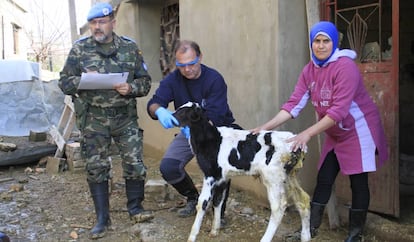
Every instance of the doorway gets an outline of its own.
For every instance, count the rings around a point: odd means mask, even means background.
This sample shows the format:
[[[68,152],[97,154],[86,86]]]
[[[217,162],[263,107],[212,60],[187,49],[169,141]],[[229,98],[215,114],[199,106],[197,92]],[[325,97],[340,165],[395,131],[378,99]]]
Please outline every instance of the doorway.
[[[414,90],[414,27],[412,23],[412,11],[414,7],[414,1],[384,0],[321,0],[321,19],[334,22],[341,33],[342,40],[340,48],[352,48],[358,53],[357,61],[362,73],[366,86],[375,102],[379,106],[389,143],[390,159],[386,166],[381,168],[370,176],[371,200],[370,210],[400,218],[401,213],[412,210],[408,205],[414,203],[414,140],[410,137],[414,132],[414,100],[413,96]],[[339,176],[337,189],[338,197],[348,203],[350,198],[349,179]]]

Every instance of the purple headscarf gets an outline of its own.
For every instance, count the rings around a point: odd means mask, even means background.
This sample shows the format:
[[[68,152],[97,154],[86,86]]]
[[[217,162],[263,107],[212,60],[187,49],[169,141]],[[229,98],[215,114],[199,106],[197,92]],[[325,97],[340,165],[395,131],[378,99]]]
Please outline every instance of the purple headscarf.
[[[321,21],[316,24],[311,28],[310,33],[310,47],[312,54],[312,58],[313,62],[317,64],[319,66],[323,66],[330,58],[336,50],[338,47],[338,33],[337,29],[333,23],[326,21]],[[313,40],[320,34],[321,34],[329,38],[333,42],[333,46],[332,51],[329,56],[329,57],[323,60],[321,60],[317,59],[313,52],[312,48],[312,44]]]

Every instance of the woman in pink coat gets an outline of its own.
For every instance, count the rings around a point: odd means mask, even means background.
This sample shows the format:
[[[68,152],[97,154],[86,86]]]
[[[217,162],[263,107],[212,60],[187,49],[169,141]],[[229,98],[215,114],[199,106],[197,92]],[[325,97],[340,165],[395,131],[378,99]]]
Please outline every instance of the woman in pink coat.
[[[255,134],[261,130],[273,130],[290,119],[297,117],[308,101],[312,103],[318,115],[318,122],[301,132],[287,142],[292,142],[292,150],[305,149],[308,141],[314,136],[324,132],[325,138],[318,166],[318,177],[311,204],[311,216],[310,220],[312,237],[316,236],[317,230],[321,223],[325,206],[329,199],[333,185],[339,171],[349,176],[352,192],[352,206],[349,212],[349,234],[345,241],[361,241],[362,234],[370,199],[370,195],[368,183],[368,173],[376,171],[376,154],[380,165],[388,158],[386,140],[378,109],[365,88],[362,77],[357,66],[353,60],[357,55],[353,50],[338,50],[338,31],[333,23],[322,21],[313,26],[310,33],[310,45],[312,53],[312,59],[303,69],[293,92],[288,101],[281,107],[281,111],[272,119],[264,124],[252,130]]]

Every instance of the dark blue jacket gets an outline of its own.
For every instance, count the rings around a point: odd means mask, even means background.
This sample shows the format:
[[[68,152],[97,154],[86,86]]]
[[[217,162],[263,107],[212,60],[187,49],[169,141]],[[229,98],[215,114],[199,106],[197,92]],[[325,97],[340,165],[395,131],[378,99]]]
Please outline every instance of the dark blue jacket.
[[[221,74],[215,70],[202,64],[201,67],[201,74],[199,78],[190,80],[182,76],[179,70],[175,70],[164,78],[160,83],[160,85],[153,96],[149,101],[147,105],[147,111],[151,104],[156,103],[166,108],[170,102],[174,102],[174,108],[176,109],[189,101],[197,102],[205,109],[207,117],[217,126],[228,126],[234,122],[235,120],[227,102],[227,86]]]

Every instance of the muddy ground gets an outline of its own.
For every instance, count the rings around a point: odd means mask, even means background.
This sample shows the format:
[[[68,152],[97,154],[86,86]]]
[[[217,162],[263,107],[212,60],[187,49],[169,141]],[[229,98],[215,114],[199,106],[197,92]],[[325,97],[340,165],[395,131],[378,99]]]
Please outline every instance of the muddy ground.
[[[48,174],[36,163],[18,166],[0,167],[0,231],[4,232],[9,235],[12,241],[89,241],[88,232],[95,222],[95,217],[93,204],[87,185],[84,172],[80,171],[72,172],[68,171],[55,174]],[[110,207],[112,226],[106,237],[97,241],[166,241],[171,242],[186,241],[195,217],[185,218],[176,217],[176,209],[184,204],[184,199],[172,189],[169,196],[164,196],[158,192],[147,192],[144,207],[155,212],[155,217],[152,221],[135,225],[131,224],[126,209],[126,201],[123,178],[121,178],[120,161],[114,156],[113,163],[114,167],[113,171],[112,192],[110,200]],[[220,232],[218,237],[212,238],[208,236],[211,213],[206,215],[197,241],[237,241],[242,242],[259,241],[267,226],[269,211],[266,207],[260,206],[251,195],[232,187],[226,212],[227,224]],[[400,220],[383,217],[370,213],[368,218],[365,241],[414,241],[414,208],[403,205]],[[293,209],[288,209],[273,241],[285,241],[286,235],[295,231],[300,227],[299,214]],[[343,241],[347,233],[346,225],[334,230],[329,229],[328,218],[326,215],[318,237],[311,241]],[[147,155],[144,160],[148,168],[148,180],[162,180],[158,170],[159,158]],[[201,189],[202,177],[196,165],[189,165],[189,172],[200,190]],[[413,205],[414,199],[409,197],[401,202]],[[401,233],[402,237],[394,236]]]

